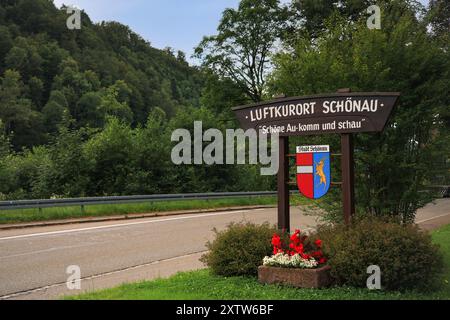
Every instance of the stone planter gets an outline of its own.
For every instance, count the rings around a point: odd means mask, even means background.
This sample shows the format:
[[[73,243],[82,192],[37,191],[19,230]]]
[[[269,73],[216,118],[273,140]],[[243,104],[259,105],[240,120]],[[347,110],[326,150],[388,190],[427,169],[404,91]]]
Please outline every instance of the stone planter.
[[[316,269],[287,268],[264,266],[260,266],[258,269],[258,279],[260,283],[271,284],[285,284],[301,288],[321,288],[329,286],[331,284],[330,267],[326,266]]]

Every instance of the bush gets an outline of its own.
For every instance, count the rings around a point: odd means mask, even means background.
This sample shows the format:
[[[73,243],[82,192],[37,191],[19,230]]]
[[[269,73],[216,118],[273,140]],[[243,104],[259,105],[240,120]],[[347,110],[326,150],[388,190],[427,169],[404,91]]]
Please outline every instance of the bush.
[[[341,225],[337,226],[322,226],[318,228],[316,236],[322,238],[324,252],[329,258],[328,263],[331,267],[331,274],[338,285],[346,285],[358,287],[365,287],[368,276],[367,269],[370,265],[378,265],[381,270],[381,284],[383,289],[404,291],[410,289],[425,290],[434,288],[438,283],[443,267],[443,260],[437,246],[432,243],[430,235],[412,224],[402,225],[373,218],[357,221],[349,228]]]
[[[249,223],[232,223],[223,231],[218,232],[215,228],[216,237],[213,242],[208,242],[207,245],[209,252],[201,257],[201,261],[205,263],[212,271],[215,275],[230,276],[256,275],[258,266],[262,265],[262,261],[264,257],[272,254],[271,238],[277,230],[275,226],[272,226],[267,223],[260,225]]]

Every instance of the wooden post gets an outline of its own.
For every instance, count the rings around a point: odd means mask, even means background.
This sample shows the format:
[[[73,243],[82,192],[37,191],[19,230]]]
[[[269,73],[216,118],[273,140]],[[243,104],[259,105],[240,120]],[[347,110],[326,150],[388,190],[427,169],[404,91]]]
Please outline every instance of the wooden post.
[[[351,219],[355,212],[354,185],[354,155],[353,136],[350,132],[345,134],[341,134],[341,148],[342,156],[341,161],[342,183],[342,194],[343,206],[344,220],[347,225],[351,223]]]
[[[289,137],[279,137],[279,167],[277,179],[278,181],[278,228],[281,230],[290,231],[290,218],[289,187],[288,183],[289,177],[289,161],[288,157],[289,147]]]
[[[341,162],[342,184],[342,196],[344,219],[345,222],[348,226],[351,222],[352,216],[354,215],[355,211],[354,184],[354,154],[353,135],[350,133],[341,134]],[[341,88],[343,89],[338,89],[337,93],[351,93],[351,88]]]

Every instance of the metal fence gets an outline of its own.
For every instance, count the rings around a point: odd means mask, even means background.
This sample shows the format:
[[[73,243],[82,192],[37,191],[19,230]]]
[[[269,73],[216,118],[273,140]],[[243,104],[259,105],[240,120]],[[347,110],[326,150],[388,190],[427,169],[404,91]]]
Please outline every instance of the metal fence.
[[[0,201],[0,211],[5,210],[38,208],[80,206],[82,209],[87,205],[115,204],[138,203],[151,202],[172,201],[189,200],[208,200],[217,199],[255,197],[272,196],[276,196],[278,192],[272,191],[259,191],[257,192],[231,192],[209,193],[166,194],[152,195],[117,196],[76,198],[58,199],[28,200],[22,200]],[[437,190],[441,197],[450,197],[450,186],[429,186],[430,189]],[[299,192],[292,189],[290,194]]]
[[[89,205],[112,204],[141,203],[148,202],[170,201],[191,200],[206,200],[232,198],[258,197],[269,196],[275,196],[278,192],[268,191],[261,191],[259,192],[232,192],[210,193],[167,194],[153,195],[118,196],[98,197],[73,198],[61,199],[27,200],[0,201],[0,210],[12,210],[19,209],[40,208],[56,207],[79,206],[83,207]]]

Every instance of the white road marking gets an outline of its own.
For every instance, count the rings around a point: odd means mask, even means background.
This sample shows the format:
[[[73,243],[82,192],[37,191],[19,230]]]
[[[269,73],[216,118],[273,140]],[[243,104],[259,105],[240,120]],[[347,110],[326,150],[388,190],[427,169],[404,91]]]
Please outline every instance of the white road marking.
[[[450,215],[450,213],[445,214],[441,215],[426,219],[415,222],[418,224],[432,220],[442,217]]]
[[[88,280],[90,280],[102,277],[124,272],[149,266],[161,263],[190,257],[196,255],[205,253],[208,251],[201,251],[187,254],[180,256],[155,261],[139,265],[129,267],[122,269],[104,273],[81,278],[81,282]],[[66,282],[62,283],[58,283],[37,288],[10,294],[2,296],[0,296],[0,300],[5,300],[20,296],[38,292],[47,290],[49,289],[66,285]]]
[[[11,255],[4,256],[0,256],[0,260],[3,259],[8,259],[12,258],[21,257],[29,255],[38,255],[42,253],[53,252],[59,250],[72,249],[76,248],[80,248],[94,246],[98,245],[100,243],[86,243],[88,244],[84,244],[69,246],[54,247],[42,250],[27,252]]]
[[[94,230],[113,228],[129,226],[134,225],[154,223],[161,222],[192,219],[198,218],[218,216],[225,215],[255,211],[259,211],[264,209],[258,209],[254,210],[229,211],[210,214],[198,214],[187,216],[155,220],[134,222],[119,224],[110,225],[93,227],[73,229],[64,230],[47,232],[29,234],[13,236],[6,237],[0,238],[0,241],[7,240],[19,239],[33,237],[37,237],[41,236],[62,234],[69,233],[80,232]]]

